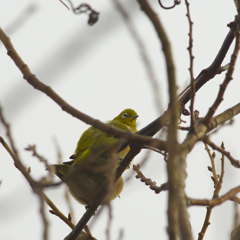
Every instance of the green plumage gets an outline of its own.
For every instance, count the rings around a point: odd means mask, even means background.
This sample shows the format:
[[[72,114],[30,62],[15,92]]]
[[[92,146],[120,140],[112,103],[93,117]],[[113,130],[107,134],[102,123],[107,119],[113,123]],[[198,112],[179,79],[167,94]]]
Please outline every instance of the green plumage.
[[[71,194],[81,203],[85,205],[91,204],[94,199],[104,185],[108,186],[109,193],[106,198],[102,203],[104,204],[116,198],[121,193],[123,186],[123,181],[121,176],[115,184],[115,172],[120,162],[125,156],[129,150],[129,146],[117,154],[117,151],[121,145],[121,141],[102,131],[93,127],[89,127],[82,135],[79,140],[74,154],[70,158],[74,160],[60,164],[54,165],[56,169],[56,175],[65,182],[69,189]],[[134,110],[130,109],[126,109],[111,121],[106,123],[124,131],[136,132],[136,119],[138,116]]]

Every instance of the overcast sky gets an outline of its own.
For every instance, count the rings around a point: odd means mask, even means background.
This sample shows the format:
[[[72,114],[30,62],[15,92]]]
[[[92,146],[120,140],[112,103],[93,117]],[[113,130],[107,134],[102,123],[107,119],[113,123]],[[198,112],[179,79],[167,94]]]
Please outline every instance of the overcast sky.
[[[139,7],[136,1],[121,1],[130,16],[136,31],[143,42],[158,84],[158,89],[152,85],[141,57],[140,52],[123,19],[111,0],[95,1],[84,1],[101,14],[98,21],[93,27],[87,24],[87,14],[75,15],[57,0],[52,1],[28,0],[1,0],[0,5],[0,27],[9,35],[15,48],[21,57],[40,81],[50,86],[71,105],[84,113],[102,121],[110,120],[126,108],[132,108],[138,113],[137,128],[141,129],[165,111],[168,105],[168,92],[165,65],[160,43],[152,25]],[[34,89],[23,79],[21,74],[7,54],[5,48],[0,43],[0,102],[6,118],[11,125],[14,138],[24,164],[32,169],[31,175],[38,180],[46,174],[44,166],[23,149],[30,144],[36,144],[38,152],[53,164],[58,161],[54,141],[58,141],[65,162],[73,153],[80,135],[88,126],[64,112],[48,97]],[[112,202],[113,218],[111,229],[111,239],[117,239],[122,230],[124,239],[168,239],[166,231],[167,223],[167,191],[157,195],[137,179],[132,178],[125,186],[120,198]],[[21,173],[14,167],[12,159],[1,146],[0,148],[0,179],[2,183],[0,189],[0,239],[11,240],[42,239],[42,224],[39,212],[39,202]],[[228,32],[227,24],[235,19],[236,10],[233,1],[203,0],[192,2],[190,6],[193,28],[194,75],[196,76],[213,61]],[[179,92],[189,83],[188,33],[189,29],[184,1],[172,10],[162,10],[156,1],[150,1],[154,11],[158,13],[170,40],[176,69],[176,74]],[[206,169],[210,162],[202,143],[198,143],[187,159],[187,170],[186,191],[189,197],[210,199],[214,190],[210,172]],[[228,239],[233,225],[234,215],[234,206],[231,201],[214,208],[205,240],[220,239]],[[240,159],[239,148],[239,117],[237,117],[232,126],[226,126],[212,136],[212,140],[219,146],[223,140],[226,148],[235,158]],[[215,98],[225,74],[223,73],[207,84],[197,93],[195,108],[199,110],[201,117],[205,114]],[[155,181],[159,185],[167,181],[166,166],[162,156],[152,153],[146,165],[141,169],[145,175]],[[225,94],[223,102],[217,112],[219,113],[239,102],[240,70],[238,60],[236,73]],[[47,213],[50,224],[50,240],[62,239],[70,232],[70,228],[57,217]],[[204,222],[206,207],[190,207],[189,212],[194,239],[196,240]],[[226,159],[225,177],[221,195],[240,184],[239,170],[233,168]],[[64,195],[64,186],[45,191],[49,197],[64,214],[69,214]],[[91,227],[92,235],[99,239],[106,239],[108,212],[106,208],[99,219]],[[84,207],[72,199],[76,219],[79,220],[85,211]],[[143,150],[135,159],[135,164],[141,162],[147,152]],[[217,154],[216,162],[218,173],[220,173],[220,155]],[[179,132],[179,143],[183,140],[187,132]],[[133,169],[124,172],[124,179],[133,174]],[[233,49],[232,47],[223,63],[228,63]],[[156,90],[161,103],[157,105],[154,96]],[[0,124],[0,135],[5,137],[5,130]],[[183,117],[187,122],[184,126],[188,126],[189,121],[188,117]],[[173,1],[162,2],[170,5]],[[82,2],[74,1],[76,6]]]

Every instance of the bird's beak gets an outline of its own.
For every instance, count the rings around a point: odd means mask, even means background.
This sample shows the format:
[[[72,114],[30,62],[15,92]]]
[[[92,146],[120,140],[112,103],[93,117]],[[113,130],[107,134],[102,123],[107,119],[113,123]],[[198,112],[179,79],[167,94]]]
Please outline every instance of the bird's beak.
[[[131,116],[129,117],[134,119],[140,116],[136,115],[135,116]]]

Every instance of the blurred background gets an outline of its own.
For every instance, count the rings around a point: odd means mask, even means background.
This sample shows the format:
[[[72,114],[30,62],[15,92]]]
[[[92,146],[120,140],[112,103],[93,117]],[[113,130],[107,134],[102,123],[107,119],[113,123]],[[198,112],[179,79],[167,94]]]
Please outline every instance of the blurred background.
[[[94,118],[104,121],[110,120],[126,108],[132,108],[138,113],[137,128],[141,129],[165,111],[168,105],[168,91],[165,64],[159,40],[154,29],[149,20],[141,10],[136,1],[121,1],[122,5],[129,15],[135,30],[143,43],[157,83],[157,87],[152,84],[141,56],[141,52],[131,34],[122,16],[111,0],[96,1],[92,0],[85,1],[95,10],[100,12],[99,20],[93,27],[87,24],[88,18],[87,14],[75,15],[59,1],[21,0],[2,0],[0,4],[0,26],[10,38],[20,56],[39,80],[48,85],[72,106]],[[31,174],[36,180],[47,175],[44,165],[24,149],[30,144],[36,144],[38,153],[46,158],[52,164],[57,163],[56,142],[61,150],[63,160],[67,161],[74,151],[79,137],[88,126],[84,123],[63,112],[52,100],[32,87],[22,78],[22,74],[7,55],[4,46],[0,42],[0,101],[6,119],[11,124],[11,128],[20,156],[26,167],[31,167]],[[113,218],[110,233],[111,239],[118,239],[122,233],[122,239],[168,239],[167,230],[167,192],[156,194],[135,177],[132,168],[124,173],[124,180],[131,176],[119,198],[112,202]],[[11,240],[42,239],[42,222],[39,212],[39,201],[22,175],[15,167],[12,160],[3,147],[0,147],[0,179],[2,183],[0,187],[0,239]],[[236,9],[233,1],[202,0],[191,2],[190,8],[193,25],[193,35],[194,73],[195,77],[214,60],[228,32],[227,24],[235,19]],[[189,54],[187,50],[189,26],[186,16],[186,7],[184,1],[172,10],[163,10],[156,1],[148,1],[159,16],[171,42],[176,71],[177,82],[180,93],[189,83]],[[211,198],[214,190],[211,174],[207,169],[210,161],[202,143],[198,143],[187,159],[187,169],[186,192],[190,198]],[[213,209],[209,227],[204,239],[229,239],[233,227],[235,210],[233,202],[227,202]],[[235,158],[240,159],[239,146],[239,115],[230,126],[225,126],[210,138],[219,146],[223,140],[226,148]],[[215,98],[226,73],[222,73],[209,82],[196,94],[195,107],[200,113],[200,117],[204,116]],[[156,153],[150,153],[150,157],[141,169],[145,176],[155,181],[159,185],[167,181],[166,166],[162,156]],[[238,60],[234,77],[226,91],[223,102],[217,111],[218,114],[239,102],[240,76],[240,69]],[[57,217],[47,213],[50,224],[50,240],[62,239],[72,230]],[[189,207],[189,213],[194,239],[197,239],[205,218],[206,207]],[[240,181],[239,171],[230,165],[226,158],[224,182],[220,195],[239,185]],[[66,216],[69,211],[65,197],[65,186],[47,189],[45,193]],[[105,208],[95,223],[89,224],[92,235],[98,239],[105,239],[109,211]],[[85,211],[84,207],[72,199],[72,203],[75,213],[75,219],[79,220]],[[143,150],[135,159],[134,165],[140,163],[148,151]],[[221,155],[217,154],[216,161],[217,170],[220,175]],[[225,59],[224,64],[228,63],[233,50],[234,42]],[[6,139],[5,130],[0,123],[0,135]],[[185,138],[186,132],[179,132],[179,143]],[[189,126],[189,117],[182,117],[186,122],[183,126]],[[164,0],[163,4],[170,6],[172,1]],[[73,1],[75,7],[83,2]],[[156,103],[156,92],[159,99]]]

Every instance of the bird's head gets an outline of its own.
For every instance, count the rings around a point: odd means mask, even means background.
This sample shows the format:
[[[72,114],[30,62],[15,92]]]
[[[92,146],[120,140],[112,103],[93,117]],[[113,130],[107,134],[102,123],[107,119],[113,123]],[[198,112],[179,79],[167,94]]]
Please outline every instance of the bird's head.
[[[128,125],[129,126],[134,129],[136,129],[136,120],[138,116],[136,112],[134,110],[130,109],[126,109],[122,111],[118,116],[113,119],[114,120],[116,120]]]

